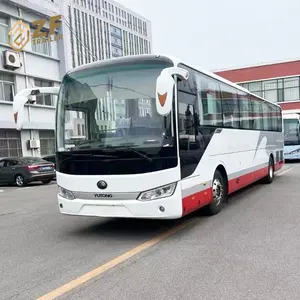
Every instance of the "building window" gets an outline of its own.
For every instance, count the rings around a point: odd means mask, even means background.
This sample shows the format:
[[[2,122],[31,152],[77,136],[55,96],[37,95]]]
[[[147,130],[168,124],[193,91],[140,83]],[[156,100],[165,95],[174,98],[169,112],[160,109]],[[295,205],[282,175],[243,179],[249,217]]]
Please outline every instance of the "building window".
[[[294,77],[290,78],[285,78],[283,83],[284,87],[284,101],[292,101],[299,100],[299,77]]]
[[[277,84],[277,80],[269,80],[267,81],[263,81],[262,84],[262,88],[264,92],[264,96],[262,92],[261,91],[261,95],[256,92],[257,95],[263,97],[268,100],[272,102],[277,102],[278,100]]]
[[[255,82],[241,83],[240,85],[245,88],[249,90],[256,95],[264,98],[272,102],[294,101],[300,99],[300,92],[299,77],[292,77],[290,78],[278,79],[270,80]]]
[[[40,145],[40,152],[41,156],[51,155],[55,153],[55,134],[53,130],[41,130],[39,131]]]
[[[262,89],[262,82],[253,82],[249,83],[249,91],[253,92],[257,91],[261,91]]]
[[[4,73],[0,73],[0,100],[9,101],[13,102],[14,92],[14,79],[13,75]]]
[[[22,156],[21,136],[19,131],[15,130],[4,129],[0,129],[0,157],[7,157]]]
[[[46,37],[45,39],[43,38],[32,39],[31,42],[32,51],[42,54],[50,56],[51,54],[51,50],[50,43]],[[35,29],[31,29],[31,33],[34,34],[32,33],[36,30]]]
[[[40,105],[52,106],[54,105],[53,101],[52,96],[47,94],[43,94],[43,95],[36,96],[36,103]],[[53,84],[49,81],[47,81],[36,79],[34,81],[35,86],[38,87],[51,87],[52,85]]]
[[[264,92],[264,96],[257,93],[257,91],[255,94],[262,97],[263,96],[263,97],[271,102],[277,102],[278,100],[278,94],[277,90],[269,90]]]
[[[8,44],[8,18],[4,17],[6,16],[0,15],[0,42],[3,43]]]

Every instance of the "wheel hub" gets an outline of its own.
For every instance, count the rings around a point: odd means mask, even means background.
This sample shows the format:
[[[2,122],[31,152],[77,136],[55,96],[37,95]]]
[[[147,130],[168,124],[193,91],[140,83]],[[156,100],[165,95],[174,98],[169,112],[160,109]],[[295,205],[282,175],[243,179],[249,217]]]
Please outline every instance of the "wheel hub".
[[[219,205],[221,202],[223,197],[224,191],[223,186],[220,180],[218,179],[214,179],[213,184],[213,199],[216,205]]]

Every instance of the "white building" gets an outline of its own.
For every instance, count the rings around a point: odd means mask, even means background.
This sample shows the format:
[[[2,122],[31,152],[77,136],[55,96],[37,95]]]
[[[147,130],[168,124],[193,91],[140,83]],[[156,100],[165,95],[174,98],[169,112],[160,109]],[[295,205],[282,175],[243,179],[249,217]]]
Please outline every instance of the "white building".
[[[35,86],[58,86],[65,72],[73,67],[90,62],[119,56],[152,53],[151,25],[150,21],[144,18],[113,1],[100,0],[0,0],[0,132],[0,157],[7,156],[23,155],[42,156],[54,153],[55,149],[55,112],[56,96],[45,96],[37,97],[35,104],[26,104],[26,121],[21,132],[16,131],[12,111],[12,100],[14,95],[23,88]],[[20,54],[21,67],[10,71],[4,63],[5,50],[13,51],[8,44],[8,32],[17,21],[21,20],[31,27],[32,21],[42,18],[47,19],[51,16],[62,14],[62,25],[59,32],[63,34],[63,40],[50,43],[44,43],[39,45],[29,42]],[[71,136],[78,136],[85,135],[81,115],[71,115],[69,132]],[[31,140],[39,140],[40,147],[32,147]],[[48,20],[43,31],[49,30]],[[144,114],[146,109],[144,103],[143,112]]]
[[[66,44],[67,69],[87,63],[99,60],[122,56],[144,54],[148,54],[152,53],[152,43],[151,22],[147,19],[126,8],[114,1],[100,0],[72,0],[69,2],[65,1],[62,8],[63,14],[67,19],[64,23],[65,27],[63,33],[66,40],[71,42]],[[110,105],[105,105],[108,99],[101,99],[101,104],[98,108],[97,114],[102,115],[103,121],[97,125],[104,130],[109,129],[115,126],[116,115],[112,113]],[[84,136],[84,120],[79,118],[79,113],[74,113],[69,116],[73,129],[68,131],[67,137],[77,137]],[[116,114],[118,110],[118,107],[116,107]]]
[[[152,54],[152,43],[151,22],[147,19],[126,8],[114,1],[102,0],[65,0],[62,8],[65,19],[64,35],[66,40],[71,41],[67,45],[66,51],[68,60],[68,69],[83,64],[98,60],[101,60],[125,55]]]
[[[19,91],[27,87],[38,86],[55,86],[59,85],[61,79],[62,71],[60,67],[60,54],[58,49],[63,47],[62,41],[48,44],[36,45],[30,41],[20,53],[15,55],[20,58],[21,67],[14,70],[10,70],[5,62],[5,56],[7,52],[12,50],[8,43],[8,32],[17,21],[21,20],[29,26],[33,21],[41,18],[59,14],[59,7],[50,1],[40,1],[36,0],[32,1],[24,0],[16,1],[10,1],[2,0],[0,7],[0,113],[0,156],[30,155],[37,156],[53,153],[54,149],[54,145],[55,97],[49,96],[37,97],[35,105],[26,105],[26,121],[24,125],[24,129],[21,133],[16,130],[13,117],[12,104],[13,96]],[[30,148],[30,140],[40,140],[40,148]],[[47,29],[48,22],[44,25]]]

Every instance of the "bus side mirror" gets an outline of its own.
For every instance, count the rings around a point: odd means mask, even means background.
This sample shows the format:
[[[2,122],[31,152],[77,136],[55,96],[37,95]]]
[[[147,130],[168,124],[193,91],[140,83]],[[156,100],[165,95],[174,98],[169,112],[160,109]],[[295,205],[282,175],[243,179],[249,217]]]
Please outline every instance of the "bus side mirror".
[[[24,114],[25,104],[29,101],[28,97],[30,96],[34,96],[42,94],[47,94],[58,95],[60,90],[60,87],[35,87],[28,89],[24,89],[17,93],[14,98],[13,103],[13,112],[14,120],[16,125],[16,129],[20,131],[23,127],[24,121]]]
[[[20,131],[23,127],[24,121],[24,107],[28,100],[28,96],[33,95],[37,95],[40,93],[38,89],[24,89],[15,95],[13,103],[13,112],[14,120],[16,125],[16,129]]]
[[[167,68],[163,69],[156,82],[156,107],[157,111],[160,115],[165,116],[169,114],[172,108],[173,99],[174,93],[175,80],[174,80],[173,76],[176,75],[183,80],[187,80],[189,75],[187,70],[180,68],[174,67],[170,67],[172,68]]]

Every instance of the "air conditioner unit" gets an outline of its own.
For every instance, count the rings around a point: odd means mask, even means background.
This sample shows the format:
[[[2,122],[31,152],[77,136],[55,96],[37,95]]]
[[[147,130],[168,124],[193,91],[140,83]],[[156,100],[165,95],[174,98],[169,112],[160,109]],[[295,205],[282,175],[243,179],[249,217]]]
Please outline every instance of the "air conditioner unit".
[[[40,140],[29,140],[28,143],[29,141],[28,145],[29,143],[29,148],[34,149],[40,148]]]
[[[8,50],[6,50],[3,52],[4,56],[4,68],[7,69],[14,70],[19,68],[23,65],[22,64],[20,60],[20,54],[14,51]]]

